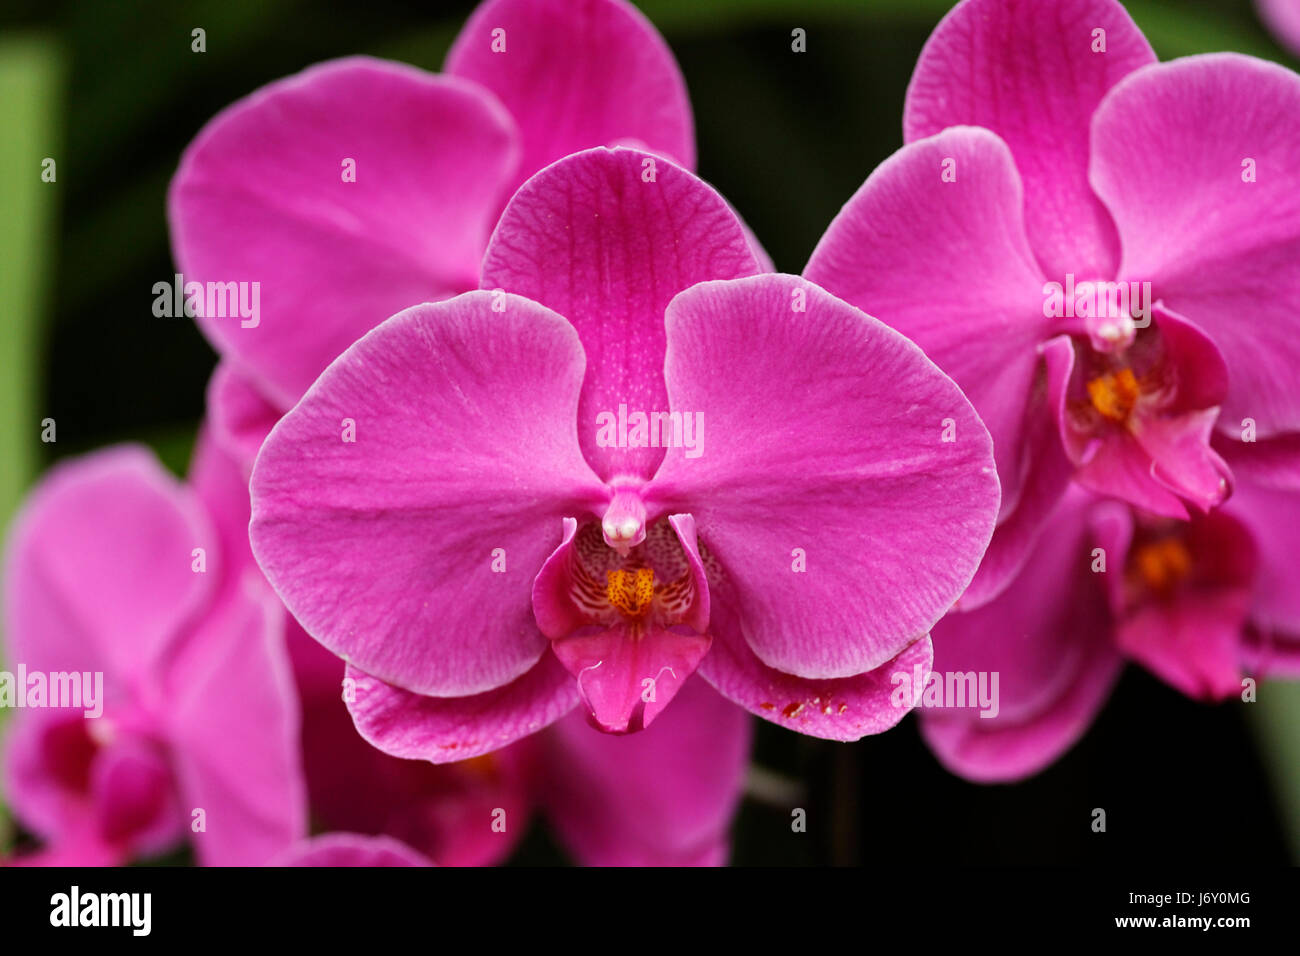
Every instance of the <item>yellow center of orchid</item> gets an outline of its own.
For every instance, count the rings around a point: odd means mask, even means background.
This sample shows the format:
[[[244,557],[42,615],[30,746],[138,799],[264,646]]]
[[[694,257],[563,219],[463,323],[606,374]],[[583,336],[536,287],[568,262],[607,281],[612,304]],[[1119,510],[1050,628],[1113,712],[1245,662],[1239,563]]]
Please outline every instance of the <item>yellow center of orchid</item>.
[[[1116,423],[1126,422],[1136,403],[1140,393],[1139,384],[1132,369],[1125,367],[1113,373],[1107,373],[1086,382],[1086,388],[1093,407],[1105,418]]]
[[[648,611],[654,596],[654,573],[652,569],[642,567],[632,571],[624,570],[606,571],[607,580],[606,595],[610,604],[616,608],[626,617],[636,619],[644,616]]]
[[[1132,565],[1146,586],[1157,593],[1167,593],[1187,577],[1192,569],[1192,557],[1184,542],[1176,537],[1168,537],[1137,547],[1132,556]]]

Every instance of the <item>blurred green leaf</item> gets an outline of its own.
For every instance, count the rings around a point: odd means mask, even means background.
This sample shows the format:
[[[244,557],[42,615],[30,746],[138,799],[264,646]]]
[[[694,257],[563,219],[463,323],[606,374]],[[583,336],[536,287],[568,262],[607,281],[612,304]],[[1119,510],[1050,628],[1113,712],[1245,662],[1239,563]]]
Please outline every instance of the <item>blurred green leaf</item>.
[[[0,207],[5,213],[5,228],[0,231],[0,313],[4,322],[4,335],[0,337],[0,529],[5,529],[38,464],[41,417],[35,398],[42,392],[37,377],[40,321],[45,304],[59,172],[58,118],[60,105],[58,94],[62,73],[56,45],[42,37],[0,40],[0,169]],[[55,159],[55,182],[42,182],[42,161],[47,158]],[[0,846],[8,842],[8,820],[0,803]],[[0,710],[0,725],[8,718],[8,710]]]
[[[1273,781],[1277,798],[1288,826],[1292,863],[1300,865],[1300,684],[1271,681],[1258,687],[1258,700],[1250,706],[1254,727],[1259,739],[1264,762]]]

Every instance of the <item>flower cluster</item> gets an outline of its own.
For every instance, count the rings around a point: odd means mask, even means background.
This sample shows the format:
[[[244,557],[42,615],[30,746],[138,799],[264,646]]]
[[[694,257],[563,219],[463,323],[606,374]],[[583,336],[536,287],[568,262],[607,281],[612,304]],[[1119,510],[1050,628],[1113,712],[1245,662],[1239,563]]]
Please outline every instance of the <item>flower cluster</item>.
[[[828,227],[801,276],[778,273],[732,205],[698,176],[687,88],[665,42],[625,0],[486,0],[463,27],[440,74],[359,56],[320,64],[257,91],[213,118],[184,153],[167,198],[177,272],[206,289],[253,289],[256,314],[198,307],[193,318],[219,355],[191,473],[182,484],[134,446],[59,464],[33,493],[10,535],[5,570],[7,659],[41,672],[103,672],[103,716],[52,706],[24,711],[13,724],[4,781],[20,821],[44,846],[15,862],[122,863],[189,841],[202,864],[473,865],[503,860],[536,810],[585,864],[722,864],[758,718],[803,735],[844,742],[887,731],[918,706],[924,739],[952,772],[978,781],[1021,778],[1049,764],[1086,730],[1127,659],[1199,700],[1232,698],[1265,673],[1300,673],[1300,392],[1300,76],[1274,64],[1223,53],[1161,63],[1116,0],[962,0],[933,31],[904,103],[904,146],[874,171]],[[992,675],[977,698],[935,705],[950,675]]]

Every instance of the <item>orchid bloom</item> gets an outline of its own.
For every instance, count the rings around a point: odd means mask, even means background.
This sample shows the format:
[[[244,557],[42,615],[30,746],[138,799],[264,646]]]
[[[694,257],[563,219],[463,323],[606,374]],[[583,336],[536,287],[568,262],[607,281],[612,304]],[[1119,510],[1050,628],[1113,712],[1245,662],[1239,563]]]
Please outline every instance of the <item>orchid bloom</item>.
[[[693,124],[684,81],[668,47],[641,13],[623,0],[488,0],[471,16],[436,75],[406,65],[360,57],[329,61],[264,87],[213,118],[186,150],[170,188],[168,207],[175,261],[186,283],[258,283],[258,315],[246,320],[219,305],[196,321],[222,358],[208,391],[208,409],[217,435],[250,464],[266,434],[335,357],[378,323],[411,304],[442,299],[477,288],[479,266],[491,228],[517,186],[540,168],[578,149],[623,143],[640,146],[688,167],[694,166]]]
[[[343,841],[372,837],[399,841],[422,859],[446,866],[476,866],[500,862],[512,851],[538,807],[552,824],[563,847],[581,865],[716,865],[727,861],[729,826],[742,792],[750,751],[753,721],[696,677],[687,683],[668,712],[650,730],[626,739],[594,734],[576,711],[543,733],[470,760],[444,764],[398,759],[370,746],[356,733],[340,692],[344,664],[291,623],[290,644],[303,702],[304,764],[315,819],[328,830],[351,832]],[[330,856],[328,865],[371,865]],[[302,853],[320,848],[317,840]]]
[[[949,770],[979,782],[1020,779],[1049,765],[1081,736],[1104,703],[1126,659],[1139,663],[1175,689],[1200,700],[1219,701],[1244,693],[1244,675],[1300,677],[1300,605],[1292,572],[1300,558],[1300,501],[1293,474],[1287,483],[1225,449],[1239,479],[1232,500],[1223,507],[1185,522],[1154,515],[1073,489],[1052,519],[1052,533],[1041,536],[1022,570],[1003,594],[980,609],[949,615],[934,628],[935,673],[999,672],[999,707],[989,717],[968,706],[922,712],[923,737]]]
[[[262,864],[304,834],[305,801],[297,752],[297,708],[283,638],[285,613],[251,559],[245,530],[248,511],[245,485],[236,464],[202,436],[188,484],[177,483],[146,450],[126,445],[57,465],[26,501],[11,530],[4,574],[8,662],[33,673],[102,673],[102,715],[54,707],[20,710],[7,731],[5,786],[16,816],[45,846],[17,863],[110,865],[159,854],[189,837],[200,862],[210,865]]]
[[[485,754],[553,723],[581,701],[598,729],[621,734],[649,726],[696,669],[725,697],[764,718],[811,735],[847,741],[892,727],[907,710],[890,705],[890,668],[929,667],[928,630],[968,584],[991,533],[999,495],[987,432],[958,388],[903,337],[798,277],[761,274],[743,228],[724,200],[689,172],[640,150],[599,148],[554,163],[519,189],[501,218],[484,260],[481,291],[399,312],[343,354],[274,429],[253,466],[251,543],[264,572],[306,631],[346,661],[357,687],[350,709],[362,735],[389,754],[442,762]],[[693,451],[671,419],[705,423]]]
[[[1070,482],[1168,518],[1185,519],[1224,502],[1230,490],[1230,471],[1210,439],[1248,429],[1261,441],[1284,441],[1300,432],[1300,394],[1294,387],[1300,288],[1300,76],[1277,65],[1234,54],[1203,55],[1158,64],[1145,38],[1115,0],[963,0],[940,22],[920,56],[903,111],[906,146],[876,169],[831,225],[807,264],[805,276],[914,339],[968,394],[992,433],[1003,495],[997,535],[962,607],[975,607],[995,597],[1016,574]]]

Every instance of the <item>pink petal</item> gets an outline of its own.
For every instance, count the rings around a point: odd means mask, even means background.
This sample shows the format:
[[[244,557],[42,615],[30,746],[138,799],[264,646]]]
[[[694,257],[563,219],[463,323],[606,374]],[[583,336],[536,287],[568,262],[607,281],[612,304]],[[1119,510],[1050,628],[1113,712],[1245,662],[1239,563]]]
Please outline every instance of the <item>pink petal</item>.
[[[259,90],[214,117],[188,148],[170,188],[168,206],[176,262],[186,282],[260,282],[260,314],[252,319],[205,317],[198,324],[211,341],[274,405],[289,409],[330,361],[372,327],[404,307],[472,289],[483,247],[517,160],[514,126],[498,102],[475,84],[384,61],[355,57],[321,64]],[[344,160],[355,160],[355,181],[344,181]]]
[[[621,404],[634,413],[668,410],[663,378],[664,310],[674,295],[699,281],[750,275],[759,271],[742,226],[725,201],[707,185],[679,167],[639,151],[594,149],[560,160],[523,185],[504,211],[484,258],[481,288],[501,288],[530,298],[565,316],[578,331],[587,360],[578,417],[578,435],[585,458],[603,479],[621,473],[649,477],[663,457],[663,448],[600,447],[598,414],[618,415]],[[654,182],[642,179],[653,168]]]
[[[929,631],[968,585],[992,533],[999,499],[989,437],[964,395],[910,341],[804,279],[786,275],[764,275],[734,281],[702,283],[675,298],[668,310],[667,378],[672,409],[701,414],[706,426],[698,458],[672,447],[648,491],[647,507],[694,514],[706,568],[711,554],[743,610],[740,628],[745,640],[765,665],[812,679],[851,677],[879,667]],[[801,296],[807,311],[792,311]],[[950,424],[953,441],[942,440]]]
[[[1051,515],[1068,489],[1075,468],[1062,447],[1058,411],[1073,365],[1073,348],[1068,336],[1058,336],[1039,346],[1043,365],[1025,411],[1025,426],[1021,438],[1023,445],[1020,466],[1024,473],[1019,482],[1019,499],[1010,513],[1003,507],[998,526],[973,580],[956,606],[963,611],[978,608],[1003,592],[1027,561],[1038,538],[1046,529]]]
[[[905,140],[910,143],[956,125],[983,126],[999,135],[1010,147],[1025,188],[1025,222],[1030,242],[1048,278],[1062,283],[1067,275],[1112,277],[1120,253],[1113,222],[1088,185],[1089,119],[1109,89],[1127,74],[1156,60],[1148,42],[1121,5],[1113,0],[963,0],[939,23],[923,50],[909,86],[904,114]],[[1094,52],[1096,30],[1104,30],[1105,52]]]
[[[1153,318],[1163,342],[1171,369],[1176,378],[1177,392],[1172,410],[1179,411],[1198,410],[1222,405],[1228,391],[1230,374],[1221,352],[1211,337],[1184,316],[1173,311],[1161,301],[1153,307]]]
[[[1000,715],[1013,722],[1041,711],[1060,695],[1076,675],[1078,662],[1095,630],[1102,639],[1109,633],[1106,603],[1101,587],[1108,577],[1091,571],[1092,545],[1085,520],[1088,497],[1075,490],[1057,512],[1010,590],[980,610],[950,614],[931,631],[936,650],[936,670],[999,672]],[[1108,554],[1109,572],[1122,576],[1124,553]]]
[[[206,395],[207,415],[216,440],[240,462],[245,472],[249,472],[263,442],[281,416],[281,411],[257,390],[249,381],[225,362],[220,362],[209,382]]]
[[[578,693],[572,677],[549,652],[534,667],[508,685],[474,696],[454,697],[421,696],[383,682],[349,665],[346,673],[355,683],[354,700],[347,702],[359,733],[374,746],[393,756],[443,763],[467,759],[496,751],[555,722],[578,704]]]
[[[1300,434],[1292,433],[1264,440],[1243,441],[1240,432],[1229,437],[1222,432],[1215,436],[1215,447],[1229,463],[1234,476],[1243,482],[1247,481],[1300,493]]]
[[[667,629],[649,628],[643,635],[633,636],[620,626],[591,635],[573,635],[554,641],[552,645],[555,655],[576,678],[579,692],[595,723],[605,732],[624,733],[644,729],[664,710],[708,650],[710,642],[709,636],[693,633],[679,634]]]
[[[1111,617],[1117,617],[1123,613],[1130,600],[1131,587],[1127,577],[1130,550],[1138,531],[1137,523],[1142,514],[1126,503],[1112,499],[1097,499],[1077,488],[1063,510],[1063,515],[1069,516],[1073,507],[1088,507],[1084,517],[1091,531],[1092,559],[1095,564],[1102,553],[1107,563],[1107,571],[1098,578]],[[1078,519],[1067,517],[1067,524]]]
[[[1190,595],[1169,606],[1144,607],[1118,628],[1116,641],[1121,650],[1172,686],[1190,697],[1206,700],[1223,700],[1241,691],[1243,627],[1249,610],[1249,592],[1243,589],[1230,594],[1212,596]]]
[[[209,518],[215,538],[201,543],[208,545],[207,567],[217,586],[217,599],[221,598],[234,588],[240,586],[246,571],[257,571],[248,540],[250,501],[246,467],[238,452],[223,442],[209,418],[202,424],[196,440],[187,477],[187,483],[201,501]]]
[[[1300,393],[1294,387],[1294,368],[1300,360],[1296,323],[1300,308],[1300,189],[1300,77],[1279,66],[1232,53],[1186,58],[1142,70],[1115,88],[1099,109],[1094,121],[1092,183],[1113,215],[1124,247],[1120,277],[1152,282],[1153,294],[1211,336],[1225,358],[1232,379],[1219,428],[1234,434],[1245,416],[1255,419],[1260,439],[1300,428]],[[1243,161],[1254,159],[1257,182],[1243,182]]]
[[[1108,643],[1093,644],[1078,662],[1073,680],[1051,703],[1031,719],[1018,722],[950,714],[942,711],[928,711],[922,716],[920,726],[923,739],[946,768],[965,779],[981,783],[1013,782],[1040,772],[1065,753],[1082,737],[1108,698],[1122,670],[1122,660]]]
[[[213,541],[214,531],[191,494],[162,469],[150,452],[138,446],[119,446],[61,464],[51,470],[25,502],[9,534],[5,575],[6,634],[9,642],[8,661],[25,663],[29,671],[105,671],[106,684],[119,689],[155,679],[159,659],[185,623],[209,599],[214,576],[192,571],[192,550]]]
[[[534,581],[532,595],[534,616],[539,629],[547,638],[559,638],[591,623],[586,615],[573,601],[570,591],[573,564],[577,558],[573,543],[578,527],[577,519],[565,517],[562,522],[562,541],[547,559]]]
[[[476,81],[496,94],[518,123],[523,145],[522,161],[511,188],[558,159],[586,148],[636,141],[637,145],[691,168],[695,162],[692,116],[684,80],[669,48],[650,22],[633,6],[620,0],[489,0],[476,8],[447,55],[445,72]]]
[[[689,514],[668,515],[668,520],[680,544],[691,573],[695,597],[681,623],[701,633],[707,630],[711,614],[711,601],[706,570],[699,551],[698,530],[694,517]]]
[[[317,640],[367,673],[416,692],[460,697],[501,687],[530,670],[547,648],[529,606],[532,580],[557,542],[561,515],[583,511],[607,497],[581,460],[573,425],[584,360],[575,332],[562,318],[527,300],[477,291],[437,305],[416,306],[391,319],[344,354],[270,434],[252,475],[252,542],[258,561],[294,616]],[[348,421],[355,425],[355,442],[344,441]]]
[[[976,610],[948,615],[931,631],[935,649],[934,670],[939,674],[985,673],[998,679],[997,716],[981,717],[979,708],[926,709],[922,715],[923,736],[944,765],[962,777],[981,782],[1013,780],[1038,772],[1059,757],[1082,735],[1105,700],[1121,667],[1111,641],[1111,618],[1103,584],[1110,575],[1123,575],[1124,552],[1107,549],[1106,577],[1091,570],[1095,558],[1087,519],[1091,498],[1077,490],[1068,496],[1035,546],[1026,565],[1000,597]]]
[[[740,215],[739,211],[729,204],[732,212],[737,218],[745,235],[748,247],[758,267],[758,272],[774,272],[775,268],[771,258],[750,226]]]
[[[192,823],[194,809],[205,810],[206,831],[190,833],[199,859],[204,865],[229,866],[261,865],[306,833],[306,794],[300,761],[297,699],[284,642],[284,610],[253,568],[203,620],[171,667],[167,688],[167,730],[185,803],[185,821]],[[231,706],[232,693],[237,693],[238,706]]]
[[[282,867],[425,867],[434,865],[428,859],[410,847],[388,836],[366,836],[348,833],[329,833],[301,842],[275,859],[270,865]]]
[[[910,679],[919,672],[923,680],[929,675],[933,651],[928,635],[908,646],[895,658],[870,671],[847,678],[820,680],[800,678],[764,665],[745,642],[731,599],[717,598],[714,603],[713,627],[714,641],[698,672],[724,697],[768,721],[806,735],[841,741],[852,741],[891,729],[908,713],[914,702],[910,697],[900,704],[894,675],[906,674]]]
[[[1109,494],[1153,514],[1178,519],[1188,519],[1189,512],[1177,493],[1165,482],[1155,480],[1150,455],[1128,434],[1114,440],[1101,443],[1095,447],[1093,457],[1076,471],[1076,480],[1080,486],[1102,495]],[[1205,424],[1207,436],[1210,422]]]
[[[593,731],[577,713],[558,723],[546,740],[547,753],[543,781],[547,813],[564,844],[581,864],[591,866],[675,866],[725,863],[727,855],[727,831],[740,800],[752,737],[752,724],[743,711],[717,695],[703,680],[689,678],[674,703],[651,728],[635,735],[613,736]]]
[[[1038,345],[1049,333],[1049,320],[1044,314],[1043,278],[1024,235],[1021,185],[1007,145],[985,129],[952,129],[901,150],[875,170],[828,228],[805,269],[806,277],[910,338],[963,388],[992,435],[1002,489],[1002,521],[1010,519],[1039,463],[1028,456],[1027,444],[1036,420],[1029,412],[1039,374]],[[942,181],[946,161],[955,163],[956,182]],[[1050,509],[1063,487],[1058,479],[1046,507]],[[1043,516],[1039,507],[1031,534]]]
[[[1175,417],[1139,421],[1134,437],[1151,460],[1151,474],[1154,479],[1203,511],[1208,511],[1227,498],[1230,474],[1228,467],[1209,444],[1218,409],[1207,409]]]

